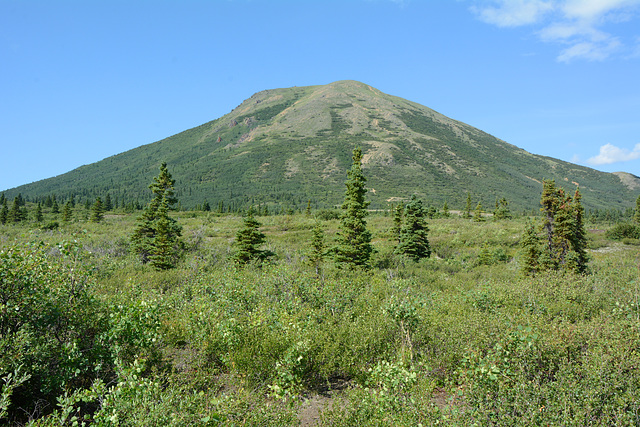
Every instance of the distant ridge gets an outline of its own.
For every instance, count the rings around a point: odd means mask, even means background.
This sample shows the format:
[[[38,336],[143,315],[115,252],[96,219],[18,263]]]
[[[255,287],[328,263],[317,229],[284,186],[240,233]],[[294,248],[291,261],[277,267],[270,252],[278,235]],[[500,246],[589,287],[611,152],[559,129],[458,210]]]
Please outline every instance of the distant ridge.
[[[579,184],[586,208],[624,208],[632,205],[640,190],[640,179],[630,174],[601,172],[552,158],[532,154],[473,127],[445,116],[425,106],[384,93],[364,83],[347,80],[324,85],[265,90],[254,94],[229,113],[217,119],[167,138],[78,168],[62,175],[5,191],[8,198],[20,193],[31,201],[54,193],[63,199],[73,194],[78,201],[108,194],[120,200],[138,200],[145,204],[150,195],[147,187],[162,161],[166,161],[176,181],[177,194],[183,207],[189,208],[207,201],[214,208],[219,204],[237,207],[263,203],[273,208],[301,207],[311,200],[314,207],[330,207],[341,202],[352,149],[356,146],[362,146],[372,208],[385,208],[392,202],[415,194],[439,207],[446,201],[451,208],[463,206],[467,191],[489,211],[497,198],[505,197],[515,209],[538,209],[542,179],[553,179],[571,192]]]

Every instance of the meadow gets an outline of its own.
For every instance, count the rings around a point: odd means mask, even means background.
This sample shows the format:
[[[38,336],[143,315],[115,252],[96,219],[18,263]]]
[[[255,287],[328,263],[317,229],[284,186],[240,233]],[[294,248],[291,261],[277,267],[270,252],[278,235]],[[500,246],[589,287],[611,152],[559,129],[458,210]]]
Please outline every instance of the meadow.
[[[640,425],[640,293],[637,240],[615,241],[604,233],[612,224],[587,224],[590,262],[588,275],[552,272],[526,277],[521,272],[520,239],[528,218],[476,222],[456,216],[428,220],[432,257],[415,262],[394,254],[393,217],[380,211],[367,217],[375,252],[370,270],[341,270],[327,257],[318,270],[308,262],[316,211],[301,213],[257,217],[268,240],[265,247],[277,255],[270,263],[239,267],[230,260],[242,217],[204,212],[173,212],[181,226],[186,252],[175,269],[160,272],[140,263],[129,249],[137,214],[110,214],[100,224],[79,220],[46,231],[32,224],[0,225],[0,378],[0,424],[48,426],[59,425],[144,426],[225,425],[325,426],[536,425]],[[339,221],[322,219],[327,247],[333,244]]]

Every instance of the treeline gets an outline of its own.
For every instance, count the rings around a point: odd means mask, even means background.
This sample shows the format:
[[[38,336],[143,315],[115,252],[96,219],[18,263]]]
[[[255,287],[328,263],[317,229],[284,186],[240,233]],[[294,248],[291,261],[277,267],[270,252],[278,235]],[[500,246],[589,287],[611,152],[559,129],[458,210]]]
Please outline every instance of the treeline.
[[[11,200],[4,193],[0,193],[0,224],[15,223],[31,220],[38,222],[42,221],[39,211],[62,221],[85,220],[89,219],[93,206],[98,198],[102,201],[103,212],[122,213],[140,212],[145,208],[140,198],[128,199],[107,192],[103,195],[93,197],[71,194],[58,195],[54,193],[44,196],[30,198],[20,193]],[[193,211],[209,212],[219,214],[244,214],[253,206],[255,216],[288,215],[307,212],[312,209],[315,214],[326,220],[339,218],[338,207],[327,208],[320,202],[308,198],[306,199],[289,194],[281,196],[282,202],[260,202],[252,197],[225,199],[210,202],[206,199],[192,207],[185,207],[178,201],[173,210],[180,212]],[[517,216],[540,216],[539,209],[512,211],[506,198],[496,199],[495,206],[489,206],[487,210],[468,192],[465,206],[451,208],[446,200],[441,207],[428,200],[424,202],[424,209],[428,219],[449,217],[453,215],[460,215],[465,218],[479,218],[490,216],[501,219]],[[624,209],[591,209],[586,212],[585,220],[590,223],[598,223],[613,224],[631,221],[638,210],[628,206]],[[393,203],[388,203],[384,209],[372,209],[372,212],[388,216],[404,206],[403,200]]]

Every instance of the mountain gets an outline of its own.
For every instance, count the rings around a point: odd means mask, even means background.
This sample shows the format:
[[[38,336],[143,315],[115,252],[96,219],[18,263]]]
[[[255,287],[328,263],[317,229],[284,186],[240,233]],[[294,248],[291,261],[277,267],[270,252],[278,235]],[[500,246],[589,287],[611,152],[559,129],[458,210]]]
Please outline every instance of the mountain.
[[[30,201],[53,194],[63,199],[73,194],[80,200],[108,194],[120,200],[139,200],[143,205],[151,196],[147,186],[157,174],[160,163],[165,160],[176,181],[177,195],[183,207],[192,207],[207,200],[214,209],[219,202],[237,207],[265,203],[273,207],[303,207],[310,199],[314,207],[330,207],[342,201],[347,170],[350,166],[352,148],[361,146],[364,154],[363,168],[367,178],[371,208],[381,208],[414,194],[440,207],[446,200],[450,208],[462,207],[469,191],[474,202],[481,201],[485,208],[491,209],[497,197],[505,197],[516,209],[538,209],[543,179],[552,179],[571,192],[579,184],[587,208],[620,208],[632,206],[640,190],[640,179],[632,175],[605,173],[552,158],[532,154],[464,123],[454,120],[420,104],[386,94],[368,85],[354,81],[339,81],[326,85],[267,90],[255,94],[223,117],[162,140],[78,168],[62,175],[12,189],[6,192],[9,199],[20,192]]]

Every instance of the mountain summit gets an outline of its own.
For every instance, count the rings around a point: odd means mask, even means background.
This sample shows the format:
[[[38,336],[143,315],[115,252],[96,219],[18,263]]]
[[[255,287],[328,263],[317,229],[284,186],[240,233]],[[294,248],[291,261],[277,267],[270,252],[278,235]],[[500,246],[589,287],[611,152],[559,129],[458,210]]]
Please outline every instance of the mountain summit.
[[[20,192],[29,197],[37,197],[52,193],[62,196],[93,197],[108,193],[123,200],[148,199],[147,186],[162,161],[166,161],[176,181],[177,194],[183,206],[188,207],[207,201],[214,206],[218,203],[239,206],[253,204],[298,207],[310,200],[317,207],[333,206],[342,200],[346,171],[350,165],[352,148],[359,146],[363,151],[363,167],[368,180],[372,208],[381,208],[415,194],[438,205],[447,201],[450,208],[462,206],[468,192],[485,206],[492,206],[496,198],[505,197],[515,208],[538,209],[543,179],[552,179],[569,190],[579,185],[586,206],[593,208],[619,208],[633,205],[640,180],[635,176],[609,174],[555,159],[529,153],[464,123],[454,120],[420,104],[386,94],[366,84],[347,80],[325,85],[266,90],[255,94],[223,117],[157,142],[139,147],[56,177],[12,189],[8,194]]]

